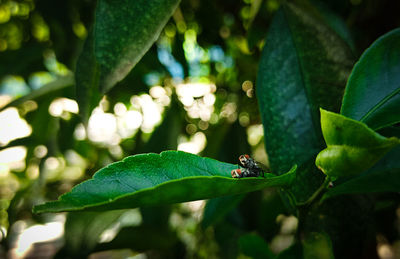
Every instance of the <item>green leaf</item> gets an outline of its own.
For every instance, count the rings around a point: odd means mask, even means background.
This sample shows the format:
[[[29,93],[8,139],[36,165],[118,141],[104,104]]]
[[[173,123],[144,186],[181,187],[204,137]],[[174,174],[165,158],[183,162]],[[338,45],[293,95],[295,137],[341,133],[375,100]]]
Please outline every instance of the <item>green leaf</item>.
[[[138,0],[134,1],[130,0],[113,1],[107,0],[98,0],[96,11],[95,34],[95,55],[100,67],[100,87],[101,91],[105,92],[111,89],[118,81],[122,80],[143,56],[157,39],[163,28],[179,4],[179,0],[155,0],[151,1],[143,0]]]
[[[247,234],[240,237],[239,242],[240,249],[242,253],[255,259],[260,258],[266,259],[271,258],[275,258],[275,256],[270,249],[268,245],[264,239],[256,234]]]
[[[65,242],[64,247],[57,253],[67,255],[71,258],[82,258],[90,254],[98,243],[101,234],[121,217],[125,210],[115,210],[117,211],[95,212],[74,212],[68,213],[64,228],[65,232],[64,236]]]
[[[265,177],[237,179],[231,178],[230,172],[238,166],[178,151],[165,151],[158,155],[153,153],[130,156],[119,162],[113,163],[97,172],[92,179],[75,186],[70,192],[61,196],[59,200],[35,206],[33,210],[35,213],[86,210],[105,210],[131,208],[142,206],[181,202],[204,199],[253,191],[268,187],[290,185],[295,175],[295,166],[286,174],[279,176],[267,173]]]
[[[212,199],[208,200],[204,209],[202,221],[202,228],[205,229],[210,226],[219,222],[232,210],[243,200],[244,196],[242,193],[241,195],[227,196]]]
[[[348,176],[353,176],[363,172],[371,167],[391,149],[400,143],[399,139],[395,137],[387,138],[380,135],[369,128],[364,124],[360,122],[343,116],[338,114],[321,109],[321,126],[324,138],[328,147],[321,151],[316,158],[316,164],[325,174],[334,178],[338,178]]]
[[[370,46],[363,54],[355,66],[348,80],[341,110],[342,115],[364,122],[370,127],[375,130],[400,122],[400,86],[400,28],[388,33],[381,37]]]
[[[386,155],[374,166],[366,172],[343,183],[333,187],[327,191],[321,199],[324,200],[340,195],[349,194],[366,193],[389,192],[398,192],[400,189],[400,162],[398,158],[400,157],[400,147],[396,147]]]
[[[301,4],[285,3],[276,14],[271,24],[262,55],[258,73],[256,90],[264,127],[265,142],[272,171],[277,173],[287,171],[291,164],[305,165],[306,173],[299,169],[298,190],[293,191],[297,198],[307,198],[320,184],[322,180],[321,176],[309,169],[313,167],[315,155],[323,148],[323,140],[320,132],[319,115],[319,106],[338,112],[347,77],[353,64],[351,51],[346,43],[327,25],[314,8],[296,1]]]
[[[126,227],[121,229],[117,235],[112,241],[105,243],[100,243],[95,247],[94,251],[104,251],[118,249],[129,248],[136,252],[144,252],[150,250],[160,250],[164,252],[164,256],[168,249],[170,249],[175,253],[179,254],[179,250],[172,250],[180,243],[175,233],[171,232],[168,232],[158,229],[156,225],[152,226],[144,226]],[[176,255],[171,258],[180,258]]]
[[[87,123],[90,115],[93,108],[97,106],[102,96],[98,88],[99,76],[99,66],[95,59],[94,52],[94,35],[92,30],[88,37],[85,41],[82,51],[78,59],[75,72],[76,92],[76,97],[79,107],[79,112],[81,116],[84,123]]]
[[[325,3],[321,1],[314,0],[310,2],[318,9],[318,10],[326,23],[345,41],[349,46],[353,52],[354,52],[356,48],[355,45],[353,38],[349,29],[347,26],[345,21],[337,14],[330,9]]]

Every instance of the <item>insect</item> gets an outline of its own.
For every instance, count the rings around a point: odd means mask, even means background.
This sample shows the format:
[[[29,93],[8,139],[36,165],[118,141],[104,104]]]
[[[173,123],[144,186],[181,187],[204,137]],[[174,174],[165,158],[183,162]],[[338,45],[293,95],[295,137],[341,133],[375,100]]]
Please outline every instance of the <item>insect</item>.
[[[233,178],[253,177],[257,177],[261,175],[264,176],[264,169],[260,168],[256,161],[249,156],[250,155],[245,154],[240,156],[239,159],[240,165],[244,168],[241,168],[235,169],[231,171],[231,174]]]
[[[235,169],[231,171],[231,174],[233,178],[253,177],[258,177],[260,174],[251,170],[247,168],[238,168],[240,169]]]

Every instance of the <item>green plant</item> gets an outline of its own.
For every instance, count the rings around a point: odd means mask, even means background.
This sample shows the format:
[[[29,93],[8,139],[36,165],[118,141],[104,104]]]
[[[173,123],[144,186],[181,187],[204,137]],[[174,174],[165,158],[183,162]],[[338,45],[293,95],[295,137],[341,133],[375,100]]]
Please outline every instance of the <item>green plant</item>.
[[[206,206],[203,218],[204,228],[221,220],[246,198],[243,194],[274,187],[278,189],[286,211],[296,216],[300,222],[293,246],[275,255],[261,236],[265,237],[266,233],[241,235],[238,245],[243,254],[256,258],[347,258],[366,257],[370,243],[374,243],[369,225],[378,201],[365,195],[369,193],[398,193],[400,189],[399,139],[400,107],[400,29],[395,29],[376,40],[361,56],[354,66],[352,43],[343,24],[334,21],[332,14],[306,1],[284,1],[274,15],[269,27],[259,62],[256,86],[256,95],[264,131],[265,147],[271,172],[262,177],[235,179],[229,174],[237,165],[178,151],[137,154],[103,167],[92,178],[77,185],[57,200],[33,206],[33,213],[70,211],[70,227],[78,228],[91,222],[98,227],[87,228],[98,235],[121,215],[121,209],[141,208],[145,211],[147,206],[162,206],[175,203],[214,198]],[[103,95],[123,80],[150,48],[179,4],[179,0],[133,1],[120,1],[116,4],[108,0],[98,0],[93,28],[89,32],[76,66],[75,75],[75,87],[82,120],[87,127],[90,114]],[[119,247],[132,247],[140,252],[151,248],[145,241],[135,240],[137,247],[124,243],[130,238],[127,230],[105,247],[88,242],[88,247],[82,248],[69,235],[63,252],[86,257],[90,252]],[[128,230],[143,236],[143,240],[162,240],[156,244],[160,250],[179,245],[178,237],[164,229],[160,229],[160,236],[155,229],[135,227]],[[166,122],[171,123],[175,118],[171,114],[180,112],[173,99]],[[154,132],[149,143],[156,143],[163,135],[162,129]],[[141,151],[160,151],[149,147]],[[62,87],[72,84],[67,78]],[[398,203],[398,196],[389,201]],[[352,246],[358,247],[351,252],[347,250]],[[19,104],[18,98],[11,106]]]

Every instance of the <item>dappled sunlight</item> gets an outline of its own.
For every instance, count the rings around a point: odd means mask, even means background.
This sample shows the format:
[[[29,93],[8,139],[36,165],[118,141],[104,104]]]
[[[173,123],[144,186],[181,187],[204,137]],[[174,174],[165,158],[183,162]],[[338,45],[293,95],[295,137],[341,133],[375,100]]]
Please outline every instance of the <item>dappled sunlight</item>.
[[[17,109],[12,107],[13,108],[8,108],[0,113],[0,145],[7,145],[11,141],[20,138],[27,137],[32,133],[32,129],[25,120],[20,117]]]
[[[11,258],[15,259],[24,258],[30,251],[30,250],[35,243],[54,241],[61,238],[64,233],[64,226],[65,218],[62,214],[56,217],[57,221],[49,222],[45,224],[41,225],[34,225],[28,227],[26,223],[22,221],[16,222],[13,227],[13,231],[14,231],[18,234],[13,247],[10,252]]]
[[[78,105],[76,101],[71,99],[65,98],[58,98],[54,100],[53,100],[49,107],[49,112],[52,116],[57,117],[64,117],[68,115],[65,113],[72,113],[77,114],[79,111]]]
[[[96,108],[89,119],[88,126],[88,137],[90,141],[97,142],[112,145],[117,145],[121,139],[117,133],[117,122],[116,117],[112,114],[103,112],[100,108]]]
[[[199,153],[205,148],[207,141],[205,134],[201,132],[197,132],[192,136],[191,137],[181,136],[178,140],[178,150],[183,151],[190,153],[197,154]]]
[[[134,106],[139,106],[143,115],[143,120],[141,126],[141,130],[146,133],[150,133],[153,131],[154,127],[160,123],[162,118],[163,106],[158,104],[152,99],[150,95],[146,94],[143,94],[139,96],[135,96],[131,98],[131,104]]]
[[[0,177],[4,177],[8,175],[8,174],[11,170],[20,171],[24,169],[25,169],[25,159],[27,152],[27,151],[26,147],[22,146],[19,146],[15,147],[11,147],[0,151]]]
[[[277,216],[276,221],[280,226],[280,233],[273,238],[270,245],[271,249],[274,253],[278,253],[286,249],[292,245],[294,243],[295,239],[295,235],[298,225],[298,220],[296,217],[292,216],[286,216],[281,214]]]

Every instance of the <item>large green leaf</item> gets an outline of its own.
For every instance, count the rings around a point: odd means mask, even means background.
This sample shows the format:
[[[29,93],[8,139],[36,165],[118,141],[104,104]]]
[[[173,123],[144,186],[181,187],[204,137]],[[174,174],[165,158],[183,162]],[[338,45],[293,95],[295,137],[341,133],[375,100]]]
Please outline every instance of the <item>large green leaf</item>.
[[[276,15],[271,24],[259,67],[256,90],[264,127],[266,146],[272,171],[280,173],[288,170],[291,164],[305,164],[305,172],[299,168],[299,180],[298,190],[294,190],[296,197],[302,199],[308,196],[315,190],[322,180],[317,173],[312,172],[314,157],[323,147],[323,141],[320,129],[318,108],[323,107],[335,111],[339,110],[344,87],[353,62],[351,52],[347,44],[326,24],[315,9],[299,1],[295,1],[301,4],[288,3],[283,5]]]
[[[151,1],[143,0],[122,0],[118,1],[104,0],[98,0],[96,11],[95,34],[95,55],[100,67],[100,89],[105,93],[119,81],[123,79],[143,56],[157,39],[162,29],[175,10],[179,3],[179,0],[155,0]]]
[[[61,196],[59,200],[36,206],[33,209],[35,213],[83,210],[105,210],[131,208],[142,206],[181,202],[210,198],[253,191],[272,186],[289,186],[294,178],[296,167],[294,167],[286,174],[279,176],[267,173],[265,177],[238,179],[231,178],[230,171],[238,166],[178,151],[165,151],[158,155],[153,153],[132,156],[103,168],[95,174],[93,178],[76,186],[68,193]]]
[[[324,173],[333,178],[337,178],[357,175],[372,167],[375,163],[394,147],[400,143],[399,139],[395,137],[387,138],[380,135],[369,128],[364,124],[360,122],[335,113],[326,111],[321,108],[321,126],[324,138],[328,147],[320,152],[316,159],[316,164]]]
[[[364,53],[354,67],[347,84],[342,106],[341,111],[342,115],[364,122],[374,130],[400,122],[400,83],[400,29],[396,29],[386,34],[373,43]]]

